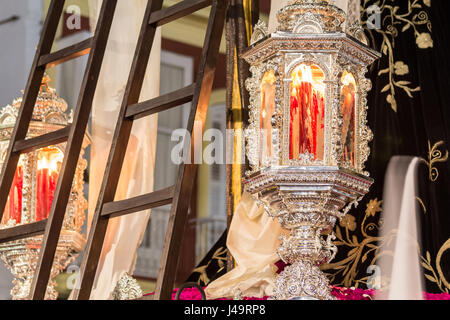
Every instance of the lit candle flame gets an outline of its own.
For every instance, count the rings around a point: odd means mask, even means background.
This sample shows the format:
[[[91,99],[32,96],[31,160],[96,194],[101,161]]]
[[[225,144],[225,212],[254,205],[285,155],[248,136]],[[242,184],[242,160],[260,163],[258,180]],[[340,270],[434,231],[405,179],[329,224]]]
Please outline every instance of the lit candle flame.
[[[56,153],[58,154],[53,154],[51,155],[52,157],[48,159],[46,154],[43,155],[42,159],[38,159],[37,164],[37,168],[38,170],[47,169],[49,170],[48,174],[50,175],[54,172],[58,172],[58,163],[62,163],[62,154],[60,153]]]
[[[297,93],[298,88],[300,88],[302,83],[309,83],[314,86],[314,88],[321,92],[323,94],[325,87],[323,81],[323,74],[320,76],[314,76],[313,69],[309,65],[302,64],[293,71],[292,76],[292,87],[291,94],[295,96]]]
[[[356,87],[356,81],[354,77],[351,73],[346,73],[344,77],[343,77],[341,82],[342,82],[343,85],[347,86],[351,84],[355,85]]]

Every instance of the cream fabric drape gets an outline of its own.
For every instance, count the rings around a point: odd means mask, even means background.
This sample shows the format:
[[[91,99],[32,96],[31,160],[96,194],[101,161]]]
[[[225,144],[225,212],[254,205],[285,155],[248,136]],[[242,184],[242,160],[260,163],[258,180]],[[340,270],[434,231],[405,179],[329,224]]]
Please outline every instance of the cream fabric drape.
[[[244,193],[240,201],[235,210],[227,240],[227,245],[228,249],[236,261],[237,265],[234,269],[212,283],[206,288],[207,299],[215,299],[225,297],[234,297],[238,290],[242,291],[243,296],[252,297],[261,297],[272,295],[277,268],[274,264],[279,260],[276,250],[279,244],[278,238],[282,231],[278,221],[271,218],[267,215],[262,207],[258,207],[256,203],[248,193]]]
[[[129,73],[143,17],[148,0],[119,0],[118,3],[94,101],[92,119],[92,136],[93,140],[91,155],[89,190],[89,226],[93,215],[106,163],[108,157],[115,126]],[[108,229],[95,281],[91,299],[109,299],[116,284],[124,272],[132,273],[136,260],[136,252],[141,242],[146,229],[150,211],[143,212],[111,220]],[[115,200],[119,200],[147,193],[153,191],[153,176],[155,157],[157,130],[157,115],[135,121]],[[161,37],[159,29],[155,40],[140,99],[145,100],[155,97],[159,94]],[[102,0],[90,0],[91,17],[97,17]]]

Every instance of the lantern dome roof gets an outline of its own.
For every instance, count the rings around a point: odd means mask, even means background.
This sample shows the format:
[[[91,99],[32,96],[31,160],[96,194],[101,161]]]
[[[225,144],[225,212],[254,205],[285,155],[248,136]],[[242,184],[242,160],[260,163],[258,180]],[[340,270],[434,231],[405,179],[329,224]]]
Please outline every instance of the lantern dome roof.
[[[69,118],[66,113],[68,106],[65,100],[58,96],[55,89],[49,86],[50,76],[44,75],[33,111],[32,120],[35,121],[59,125],[67,125],[69,122]],[[8,105],[0,110],[0,125],[14,124],[18,117],[18,113],[24,97],[20,97],[13,100],[12,105]]]
[[[279,24],[278,31],[281,31],[297,33],[319,33],[342,32],[346,18],[346,13],[341,9],[325,0],[293,0],[286,6],[281,9],[278,13],[278,18]]]

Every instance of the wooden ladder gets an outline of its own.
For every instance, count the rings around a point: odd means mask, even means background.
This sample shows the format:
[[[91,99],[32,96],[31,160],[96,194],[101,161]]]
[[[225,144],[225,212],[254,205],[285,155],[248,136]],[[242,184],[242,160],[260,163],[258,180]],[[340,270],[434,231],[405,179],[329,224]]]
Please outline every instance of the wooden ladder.
[[[104,241],[109,219],[172,203],[170,214],[156,287],[154,299],[170,299],[172,292],[192,191],[192,187],[197,171],[197,164],[181,163],[177,180],[172,187],[122,201],[114,201],[116,191],[132,127],[133,121],[192,101],[192,105],[188,122],[187,130],[192,136],[194,124],[200,123],[204,125],[213,84],[216,64],[225,23],[226,12],[229,0],[185,0],[167,8],[162,8],[163,0],[149,0],[145,13],[130,73],[121,107],[107,164],[81,267],[81,281],[75,290],[74,298],[89,300]],[[158,27],[210,6],[211,10],[200,65],[195,83],[186,87],[150,100],[138,103],[147,66],[157,27]],[[193,154],[193,142],[189,148]]]
[[[44,234],[36,271],[33,280],[29,299],[44,299],[51,270],[63,222],[75,172],[88,122],[94,95],[116,6],[117,0],[104,0],[95,33],[91,38],[53,53],[51,51],[60,19],[64,8],[65,0],[52,0],[50,4],[25,90],[23,99],[9,145],[1,175],[0,188],[0,220],[2,218],[20,155],[37,149],[63,142],[67,142],[65,153],[48,219],[38,222],[6,229],[0,231],[0,243],[27,238],[33,236]],[[89,56],[72,124],[62,129],[34,138],[26,139],[34,108],[44,74],[46,69],[88,53]]]

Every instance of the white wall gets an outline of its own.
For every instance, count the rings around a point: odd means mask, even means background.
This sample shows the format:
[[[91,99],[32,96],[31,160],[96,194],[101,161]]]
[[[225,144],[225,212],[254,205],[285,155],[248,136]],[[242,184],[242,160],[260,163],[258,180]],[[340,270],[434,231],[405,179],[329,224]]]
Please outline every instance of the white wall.
[[[13,277],[11,273],[6,267],[3,262],[2,260],[0,263],[0,300],[9,300],[11,299],[10,292],[13,286],[12,283]]]
[[[0,25],[0,107],[11,103],[13,99],[21,95],[21,91],[25,87],[37,44],[38,44],[42,21],[43,4],[41,0],[0,0],[0,21],[15,15],[19,16],[19,20]]]
[[[21,92],[25,87],[28,76],[40,35],[42,20],[43,3],[39,0],[0,0],[0,21],[9,18],[14,15],[19,16],[19,20],[0,25],[0,108],[11,103],[14,98],[21,96]],[[7,270],[2,261],[0,261],[0,300],[6,300],[10,299],[10,291],[12,287],[12,274]]]

